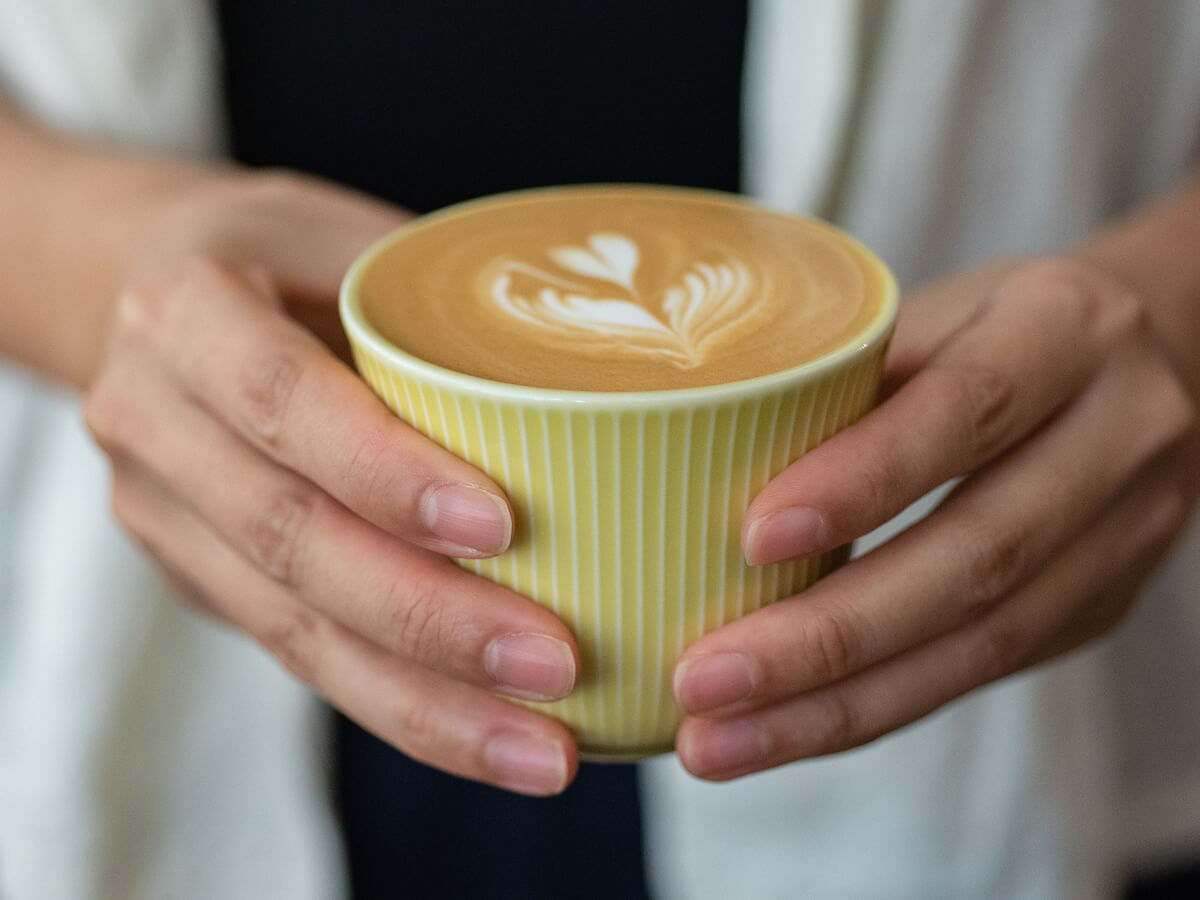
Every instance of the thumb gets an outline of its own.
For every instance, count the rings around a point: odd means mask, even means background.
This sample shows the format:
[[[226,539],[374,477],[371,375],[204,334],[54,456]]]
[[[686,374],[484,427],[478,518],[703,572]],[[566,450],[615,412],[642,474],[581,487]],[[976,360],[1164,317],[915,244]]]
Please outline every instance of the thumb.
[[[413,218],[410,212],[356,191],[306,175],[274,174],[251,176],[255,183],[240,196],[235,214],[223,218],[227,226],[220,239],[222,258],[255,272],[271,285],[269,292],[282,302],[287,313],[323,341],[343,361],[350,362],[349,347],[338,317],[337,296],[341,280],[348,267],[368,245]]]
[[[360,192],[305,175],[265,175],[268,182],[250,214],[241,219],[242,240],[238,240],[237,256],[268,271],[279,291],[290,300],[306,303],[335,304],[340,280],[355,258],[371,243],[411,219],[412,213]]]

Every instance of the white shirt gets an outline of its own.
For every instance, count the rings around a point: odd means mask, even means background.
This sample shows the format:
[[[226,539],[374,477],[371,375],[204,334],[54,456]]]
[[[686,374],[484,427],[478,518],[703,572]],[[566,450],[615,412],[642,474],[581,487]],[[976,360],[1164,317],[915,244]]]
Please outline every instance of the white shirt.
[[[0,898],[335,898],[345,891],[336,834],[324,798],[323,738],[312,699],[249,641],[204,624],[166,599],[152,571],[108,519],[106,467],[80,426],[75,405],[17,372],[0,373]],[[747,184],[764,200],[834,217],[887,259],[906,285],[989,256],[1057,248],[1179,177],[1200,138],[1200,5],[1184,0],[895,0],[763,0],[753,4],[746,84]],[[1200,532],[1194,523],[1127,624],[1095,648],[981,691],[868,748],[719,785],[698,783],[669,756],[643,767],[652,882],[662,898],[956,898],[1087,898],[1112,896],[1115,872],[1127,861],[1150,865],[1200,845]],[[209,11],[200,0],[43,0],[0,3],[0,88],[62,127],[197,153],[221,148],[214,38]]]

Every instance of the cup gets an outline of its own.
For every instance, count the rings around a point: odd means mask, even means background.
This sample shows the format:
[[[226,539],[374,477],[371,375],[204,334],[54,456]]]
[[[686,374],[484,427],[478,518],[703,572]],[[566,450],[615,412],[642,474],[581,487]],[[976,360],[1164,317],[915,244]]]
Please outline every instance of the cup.
[[[773,373],[717,384],[671,389],[605,391],[536,387],[479,377],[426,361],[385,338],[364,310],[361,284],[383,255],[448,217],[472,217],[492,203],[520,202],[522,193],[483,202],[475,201],[418,219],[368,248],[347,273],[341,289],[340,312],[360,374],[391,410],[419,431],[489,475],[508,493],[516,519],[511,547],[493,559],[458,561],[462,566],[546,605],[570,627],[579,643],[580,671],[575,692],[559,702],[525,704],[558,717],[572,729],[584,759],[630,760],[671,750],[682,715],[672,697],[672,668],[683,651],[699,637],[767,604],[802,591],[845,559],[847,548],[772,565],[747,566],[739,544],[743,513],[754,496],[789,464],[865,414],[874,405],[899,293],[884,264],[851,238],[821,223],[795,218],[866,260],[878,282],[876,305],[863,326],[817,358]],[[670,192],[706,202],[753,206],[740,198],[697,191]]]

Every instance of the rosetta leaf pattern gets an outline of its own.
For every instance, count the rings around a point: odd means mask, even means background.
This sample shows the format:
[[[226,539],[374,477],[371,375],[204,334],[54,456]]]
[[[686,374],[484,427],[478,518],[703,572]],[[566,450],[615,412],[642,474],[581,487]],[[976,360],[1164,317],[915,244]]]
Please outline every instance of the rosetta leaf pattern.
[[[633,354],[659,356],[687,369],[702,363],[721,336],[753,313],[749,274],[744,264],[735,259],[693,263],[678,283],[667,285],[645,296],[634,281],[642,254],[635,242],[623,234],[600,232],[590,235],[586,247],[562,246],[549,249],[548,257],[570,277],[511,259],[502,260],[491,276],[490,297],[506,313],[568,341],[621,348]],[[517,280],[540,285],[531,293],[524,293],[516,287]],[[608,284],[608,289],[570,279],[573,275]]]

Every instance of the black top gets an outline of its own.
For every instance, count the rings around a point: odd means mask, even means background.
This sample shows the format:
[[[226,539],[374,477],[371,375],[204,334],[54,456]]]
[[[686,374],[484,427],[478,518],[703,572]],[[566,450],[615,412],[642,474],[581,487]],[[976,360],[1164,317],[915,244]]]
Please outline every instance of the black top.
[[[221,0],[226,94],[236,157],[252,165],[284,165],[314,172],[421,211],[489,193],[538,185],[609,181],[655,182],[734,190],[738,188],[740,83],[745,17],[744,2],[610,0],[595,4],[542,0],[434,0],[422,3],[390,0]]]
[[[541,185],[605,181],[667,183],[726,190],[738,189],[740,88],[745,21],[745,1],[621,0],[587,4],[550,0],[435,0],[423,3],[379,0],[220,0],[225,86],[235,157],[250,165],[291,167],[325,176],[420,212],[488,193]],[[555,800],[530,800],[421,767],[339,716],[335,733],[335,792],[355,898],[556,898],[645,898],[634,767],[585,765],[574,785]]]

